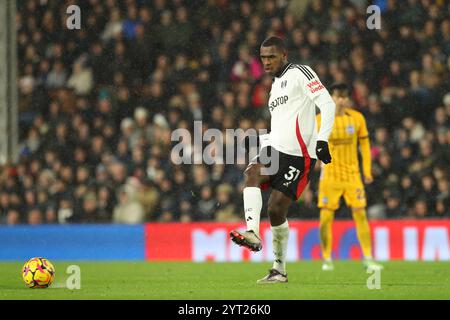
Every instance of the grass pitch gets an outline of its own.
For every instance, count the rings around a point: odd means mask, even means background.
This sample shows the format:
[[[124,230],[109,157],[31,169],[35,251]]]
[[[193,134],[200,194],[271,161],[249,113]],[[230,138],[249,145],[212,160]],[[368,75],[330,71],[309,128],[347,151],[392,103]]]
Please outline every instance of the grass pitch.
[[[371,276],[364,269],[360,261],[335,261],[335,271],[329,272],[321,271],[321,261],[305,261],[288,264],[289,284],[257,285],[256,280],[264,276],[271,265],[267,263],[194,263],[118,262],[64,262],[52,261],[56,269],[55,280],[51,287],[46,289],[28,289],[21,279],[21,269],[24,262],[0,262],[0,300],[13,299],[148,299],[167,300],[224,299],[228,300],[255,299],[386,299],[450,299],[450,262],[384,262],[385,269],[381,272],[381,289],[367,289],[367,279]],[[68,290],[65,285],[68,275],[65,271],[70,264],[75,264],[81,267],[81,290]]]

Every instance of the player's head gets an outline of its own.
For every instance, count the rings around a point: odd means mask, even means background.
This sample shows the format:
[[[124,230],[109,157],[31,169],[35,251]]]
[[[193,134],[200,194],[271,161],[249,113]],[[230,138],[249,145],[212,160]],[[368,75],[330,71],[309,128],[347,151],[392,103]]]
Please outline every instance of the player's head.
[[[335,83],[330,86],[330,87],[329,91],[335,103],[337,108],[344,108],[348,106],[350,102],[350,90],[348,86],[344,83]]]
[[[263,41],[260,48],[260,57],[263,65],[264,71],[274,77],[284,67],[287,62],[287,53],[286,46],[284,42],[281,38],[275,36],[271,36]]]

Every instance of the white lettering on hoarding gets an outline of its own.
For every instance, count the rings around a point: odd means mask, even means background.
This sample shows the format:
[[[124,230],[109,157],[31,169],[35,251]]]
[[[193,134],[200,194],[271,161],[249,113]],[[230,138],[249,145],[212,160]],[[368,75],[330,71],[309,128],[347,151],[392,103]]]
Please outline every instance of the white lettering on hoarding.
[[[375,251],[375,259],[379,260],[380,261],[386,261],[390,259],[390,249],[389,242],[390,242],[389,235],[389,229],[385,227],[379,227],[374,229]]]
[[[211,233],[209,233],[204,230],[199,229],[195,229],[192,233],[192,253],[193,261],[200,262],[207,261],[208,259],[212,259],[217,262],[222,262],[226,261],[226,246],[228,238],[226,230],[222,229],[218,229]]]
[[[422,254],[422,259],[426,261],[439,260],[450,260],[450,250],[448,232],[447,228],[443,227],[428,227],[425,228],[423,249]]]
[[[404,260],[411,261],[415,261],[419,259],[418,240],[418,231],[416,227],[406,227],[403,231],[403,254]]]
[[[395,252],[399,251],[403,253],[402,258],[406,261],[414,261],[423,260],[427,261],[442,260],[450,260],[450,240],[448,227],[444,226],[433,226],[425,227],[423,237],[418,233],[422,231],[418,226],[407,225],[401,229],[403,241],[395,241],[390,237],[393,231],[389,225],[385,226],[379,226],[374,228],[374,256],[376,260],[386,261],[391,259],[392,249]],[[201,228],[194,228],[191,235],[192,243],[192,257],[193,261],[201,262],[211,260],[218,262],[231,261],[243,261],[246,257],[252,262],[273,261],[273,255],[272,232],[270,228],[263,228],[261,235],[263,243],[263,248],[260,252],[247,254],[246,249],[235,245],[229,239],[229,230],[223,227],[207,231]],[[299,233],[295,221],[290,229],[286,261],[298,261],[300,258],[300,245],[304,242],[299,237],[304,236],[306,232]],[[238,230],[245,231],[245,227],[243,226]]]

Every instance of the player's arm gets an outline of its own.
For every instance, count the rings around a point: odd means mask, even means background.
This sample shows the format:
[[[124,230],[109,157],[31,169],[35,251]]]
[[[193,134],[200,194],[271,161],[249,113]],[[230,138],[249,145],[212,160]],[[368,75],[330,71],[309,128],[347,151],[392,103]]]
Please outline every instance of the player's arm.
[[[360,126],[358,132],[358,138],[362,160],[363,173],[364,181],[367,183],[371,183],[373,180],[371,166],[371,159],[370,142],[369,135],[364,117],[361,114],[360,119]]]
[[[321,118],[320,127],[318,134],[316,152],[318,157],[322,162],[327,163],[331,162],[331,156],[328,147],[328,139],[333,128],[335,115],[335,104],[326,88],[321,82],[316,73],[308,66],[301,66],[299,71],[302,71],[301,86],[310,100],[314,102],[316,106],[320,109]]]

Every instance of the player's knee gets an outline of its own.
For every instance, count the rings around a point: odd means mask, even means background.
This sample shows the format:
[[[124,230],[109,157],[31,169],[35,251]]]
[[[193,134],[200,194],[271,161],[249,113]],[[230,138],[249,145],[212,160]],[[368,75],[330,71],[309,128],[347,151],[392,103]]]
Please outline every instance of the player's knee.
[[[320,212],[320,224],[326,224],[331,223],[334,217],[334,211],[326,209],[322,209]]]
[[[268,204],[268,213],[270,218],[273,219],[271,218],[278,220],[285,218],[286,213],[285,212],[285,207],[283,203],[280,202],[282,201],[273,201]]]
[[[250,164],[244,172],[245,182],[245,186],[248,187],[255,186],[259,186],[261,178],[260,171],[260,169],[258,165]]]
[[[366,212],[364,207],[361,207],[357,208],[352,208],[352,214],[354,218],[358,218],[360,219],[362,218],[366,218]]]
[[[273,226],[278,226],[282,224],[286,221],[286,217],[285,213],[277,212],[271,212],[273,213],[269,213],[269,217],[270,225]]]

